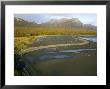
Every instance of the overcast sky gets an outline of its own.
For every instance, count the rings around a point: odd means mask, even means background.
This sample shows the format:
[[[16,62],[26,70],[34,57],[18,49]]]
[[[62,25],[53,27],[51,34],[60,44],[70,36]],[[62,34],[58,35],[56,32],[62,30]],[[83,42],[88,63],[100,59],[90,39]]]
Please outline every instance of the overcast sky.
[[[25,20],[30,21],[34,21],[38,23],[46,22],[47,21],[51,19],[55,19],[68,18],[77,18],[82,22],[85,24],[87,24],[98,25],[96,24],[97,22],[97,17],[95,13],[91,13],[87,14],[84,13],[83,15],[83,13],[79,14],[80,13],[76,14],[77,13],[73,14],[15,14],[15,17],[23,18]]]

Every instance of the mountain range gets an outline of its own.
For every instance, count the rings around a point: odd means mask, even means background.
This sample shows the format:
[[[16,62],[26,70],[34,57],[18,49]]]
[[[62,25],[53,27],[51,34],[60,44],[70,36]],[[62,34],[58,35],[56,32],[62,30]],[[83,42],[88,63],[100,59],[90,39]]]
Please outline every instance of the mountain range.
[[[52,19],[46,22],[38,24],[37,22],[32,22],[25,20],[21,18],[14,17],[14,25],[17,26],[38,26],[51,27],[58,27],[71,28],[84,28],[96,30],[97,28],[97,27],[91,24],[85,24],[81,22],[78,18],[72,18],[70,19],[66,18],[56,19]]]

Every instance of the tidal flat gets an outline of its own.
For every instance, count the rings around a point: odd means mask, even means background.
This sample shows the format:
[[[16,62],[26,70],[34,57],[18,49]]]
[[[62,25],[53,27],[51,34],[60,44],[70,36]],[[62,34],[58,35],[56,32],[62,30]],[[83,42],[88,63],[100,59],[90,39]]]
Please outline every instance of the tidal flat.
[[[73,36],[70,35],[66,36],[46,36],[40,37],[36,39],[30,44],[27,46],[31,49],[28,49],[28,52],[25,50],[22,56],[22,59],[25,60],[26,64],[27,64],[28,72],[30,72],[30,74],[28,75],[35,76],[97,76],[97,40],[96,36]],[[65,44],[75,44],[73,45],[66,45],[65,47]],[[44,48],[39,49],[37,48],[42,47]],[[60,46],[56,46],[59,45],[62,44],[64,44]],[[50,46],[53,45],[55,46]]]

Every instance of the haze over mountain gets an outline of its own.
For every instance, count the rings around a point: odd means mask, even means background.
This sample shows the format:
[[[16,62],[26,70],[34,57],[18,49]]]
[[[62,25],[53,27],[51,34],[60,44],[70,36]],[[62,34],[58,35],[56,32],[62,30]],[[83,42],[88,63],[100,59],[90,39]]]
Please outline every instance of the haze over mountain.
[[[52,19],[49,21],[45,23],[41,23],[44,25],[50,26],[63,27],[69,28],[76,27],[82,27],[83,25],[83,24],[79,19],[75,18],[70,19],[64,18],[60,19]]]
[[[30,22],[21,18],[18,18],[14,17],[14,25],[17,26],[36,26],[39,25],[35,22]]]
[[[53,27],[58,27],[71,28],[83,28],[94,29],[98,28],[96,26],[89,24],[85,24],[81,22],[78,18],[72,18],[70,19],[66,18],[56,19],[52,19],[44,23],[37,24],[39,23],[35,22],[31,22],[24,20],[25,19],[15,17],[14,20],[14,25],[17,26],[40,26]]]

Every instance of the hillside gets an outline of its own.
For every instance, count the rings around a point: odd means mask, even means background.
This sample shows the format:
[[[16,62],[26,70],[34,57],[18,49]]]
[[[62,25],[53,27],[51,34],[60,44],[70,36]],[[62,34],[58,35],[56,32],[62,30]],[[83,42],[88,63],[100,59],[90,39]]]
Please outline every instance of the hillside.
[[[36,22],[31,22],[24,20],[25,19],[15,17],[14,20],[14,26],[17,27],[29,27],[33,26],[37,27],[35,26],[40,27],[53,27],[60,28],[58,27],[62,28],[60,27],[65,28],[80,28],[91,29],[96,30],[97,27],[93,25],[89,24],[85,24],[81,22],[78,18],[73,18],[69,19],[65,18],[59,19],[52,19],[44,23],[39,24]]]
[[[78,28],[83,27],[83,24],[79,19],[75,18],[70,19],[64,18],[60,19],[52,19],[49,21],[45,23],[43,23],[43,25],[52,26],[59,27],[72,28]]]
[[[16,18],[15,16],[14,21],[14,26],[18,27],[25,26],[37,26],[38,24],[34,22],[30,22],[21,18]]]

